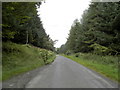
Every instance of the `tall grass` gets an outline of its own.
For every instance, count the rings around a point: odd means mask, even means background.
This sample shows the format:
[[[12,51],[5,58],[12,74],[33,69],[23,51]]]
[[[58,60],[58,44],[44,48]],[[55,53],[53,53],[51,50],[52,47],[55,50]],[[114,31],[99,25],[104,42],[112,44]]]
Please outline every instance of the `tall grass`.
[[[75,61],[83,65],[96,71],[102,74],[103,75],[108,77],[119,82],[120,82],[120,80],[118,76],[118,73],[120,76],[119,72],[120,74],[118,64],[119,60],[120,60],[118,56],[102,56],[89,53],[84,54],[86,53],[76,53],[78,54],[74,54],[67,56],[68,55],[63,55],[73,60],[74,61]]]
[[[42,49],[29,45],[23,45],[17,44],[10,42],[6,42],[8,43],[3,42],[3,50],[2,55],[3,53],[2,62],[2,80],[5,80],[10,78],[21,73],[34,69],[38,67],[40,67],[46,64],[50,63],[54,60],[55,56],[56,55],[52,52],[44,49]]]

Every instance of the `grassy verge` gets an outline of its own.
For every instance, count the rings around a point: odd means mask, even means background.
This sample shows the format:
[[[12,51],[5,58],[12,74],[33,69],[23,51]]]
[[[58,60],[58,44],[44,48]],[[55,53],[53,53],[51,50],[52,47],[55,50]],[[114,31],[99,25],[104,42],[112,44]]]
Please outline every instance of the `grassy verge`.
[[[2,80],[5,80],[10,78],[14,76],[28,71],[34,69],[38,67],[40,67],[46,64],[48,64],[54,61],[55,57],[55,54],[53,52],[43,49],[38,48],[30,45],[23,45],[17,44],[10,42],[4,43],[3,41],[3,50],[2,55],[3,53],[2,62]]]
[[[96,71],[101,74],[114,80],[118,82],[120,82],[120,80],[118,76],[118,74],[119,72],[120,74],[120,72],[117,71],[119,71],[118,65],[118,61],[119,59],[118,58],[120,57],[108,56],[102,56],[91,54],[84,54],[76,53],[78,54],[68,55],[63,55],[66,57],[71,59],[72,60],[85,66]]]

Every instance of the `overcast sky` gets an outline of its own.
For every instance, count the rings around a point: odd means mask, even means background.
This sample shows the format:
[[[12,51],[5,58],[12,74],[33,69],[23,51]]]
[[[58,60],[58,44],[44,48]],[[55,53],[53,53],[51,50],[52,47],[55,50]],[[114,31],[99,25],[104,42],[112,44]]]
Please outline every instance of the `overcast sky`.
[[[42,23],[43,21],[43,26],[46,31],[47,35],[48,33],[52,39],[53,40],[58,40],[58,41],[55,46],[55,47],[59,47],[67,41],[67,36],[68,38],[69,31],[74,20],[76,19],[80,20],[81,16],[82,15],[84,10],[88,8],[91,0],[46,0],[46,3],[42,3],[42,5],[40,7],[39,12],[41,19]]]

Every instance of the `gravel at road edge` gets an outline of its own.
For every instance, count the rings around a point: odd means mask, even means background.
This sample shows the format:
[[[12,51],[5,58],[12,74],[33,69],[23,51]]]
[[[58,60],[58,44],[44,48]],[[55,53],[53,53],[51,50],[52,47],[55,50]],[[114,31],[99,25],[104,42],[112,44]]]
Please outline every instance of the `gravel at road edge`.
[[[25,73],[15,76],[12,78],[8,80],[2,82],[2,88],[25,88],[25,85],[34,77],[41,71],[44,69],[42,68],[46,68],[51,64],[47,65],[42,67],[40,67],[31,71],[29,71]]]

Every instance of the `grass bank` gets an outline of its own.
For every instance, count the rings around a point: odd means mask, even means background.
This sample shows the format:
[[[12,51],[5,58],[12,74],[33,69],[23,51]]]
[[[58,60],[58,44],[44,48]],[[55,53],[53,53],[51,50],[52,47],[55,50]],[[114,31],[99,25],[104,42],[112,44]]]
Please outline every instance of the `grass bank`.
[[[10,78],[14,76],[28,71],[34,69],[38,67],[40,67],[46,64],[48,64],[54,61],[55,57],[55,54],[51,51],[47,51],[49,50],[42,49],[29,45],[23,45],[17,44],[10,42],[6,42],[8,43],[3,42],[3,45],[2,50],[3,48],[2,55],[2,80],[5,80]]]
[[[101,74],[114,80],[118,82],[120,82],[120,78],[118,76],[118,72],[120,76],[119,68],[118,67],[118,63],[119,57],[115,56],[101,56],[92,54],[88,54],[78,53],[77,54],[69,55],[63,55],[66,57],[71,59],[72,60],[85,66],[96,71]]]

